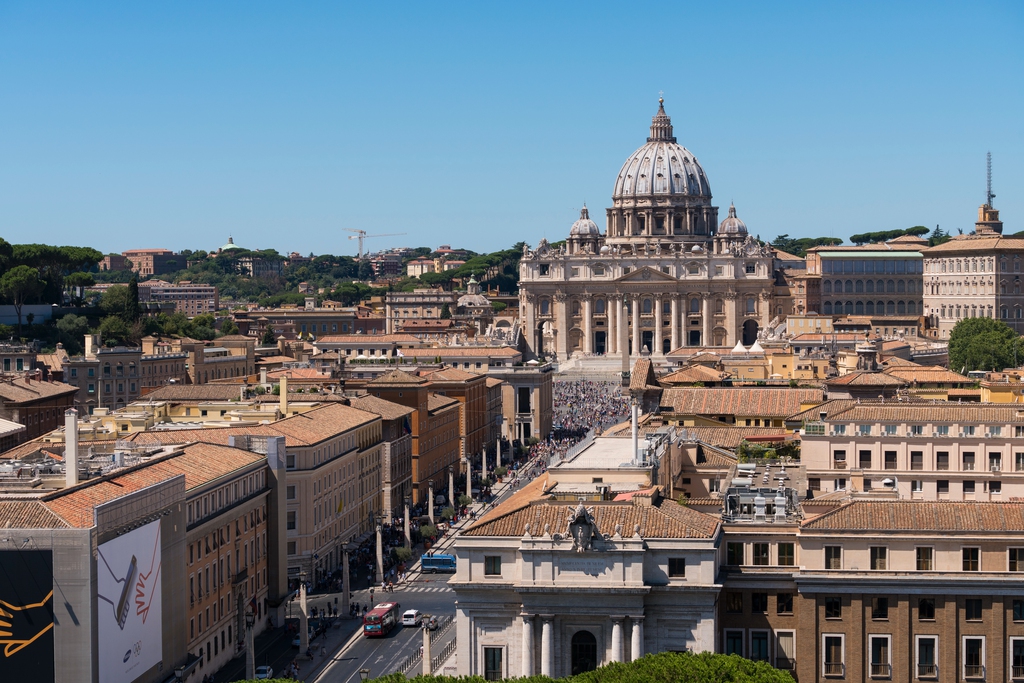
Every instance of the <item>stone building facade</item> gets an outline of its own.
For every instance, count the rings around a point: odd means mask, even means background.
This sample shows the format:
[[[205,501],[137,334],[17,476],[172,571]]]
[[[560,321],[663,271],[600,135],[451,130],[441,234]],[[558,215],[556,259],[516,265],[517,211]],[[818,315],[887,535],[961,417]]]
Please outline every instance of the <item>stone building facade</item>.
[[[525,248],[520,267],[520,307],[528,344],[534,353],[564,359],[574,354],[619,354],[625,349],[634,357],[645,349],[657,358],[680,346],[734,346],[738,341],[750,346],[770,320],[775,282],[772,250],[753,239],[731,206],[728,217],[719,224],[707,177],[693,154],[675,141],[671,121],[662,104],[653,120],[648,140],[626,160],[615,181],[611,207],[606,211],[607,229],[603,234],[584,207],[564,246],[555,249],[545,239],[534,249]]]

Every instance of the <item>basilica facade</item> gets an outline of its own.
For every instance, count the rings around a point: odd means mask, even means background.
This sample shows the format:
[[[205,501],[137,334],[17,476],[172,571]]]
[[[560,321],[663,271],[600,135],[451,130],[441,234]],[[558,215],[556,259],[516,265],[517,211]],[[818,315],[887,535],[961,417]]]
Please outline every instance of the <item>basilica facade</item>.
[[[604,234],[584,206],[564,245],[554,248],[545,239],[534,249],[525,248],[520,267],[520,311],[525,334],[534,353],[564,360],[575,355],[621,354],[661,356],[679,347],[734,346],[738,341],[749,347],[770,320],[775,280],[773,251],[752,238],[732,206],[721,224],[705,172],[691,152],[677,142],[661,100],[646,143],[627,158],[616,179]]]

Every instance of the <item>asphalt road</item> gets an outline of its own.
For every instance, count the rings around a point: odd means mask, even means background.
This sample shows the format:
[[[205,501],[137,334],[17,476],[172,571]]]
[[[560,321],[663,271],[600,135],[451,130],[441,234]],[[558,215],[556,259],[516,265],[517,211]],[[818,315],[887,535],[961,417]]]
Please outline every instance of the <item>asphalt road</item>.
[[[396,627],[386,638],[368,638],[356,633],[331,659],[331,663],[317,676],[311,679],[319,683],[352,683],[359,680],[359,669],[369,668],[371,678],[394,672],[406,658],[418,652],[422,644],[422,632],[420,628]],[[416,578],[386,596],[386,600],[399,602],[402,610],[417,609],[424,614],[441,616],[446,615],[455,616],[454,593],[447,586],[448,575],[430,575]],[[443,645],[435,643],[435,649]]]

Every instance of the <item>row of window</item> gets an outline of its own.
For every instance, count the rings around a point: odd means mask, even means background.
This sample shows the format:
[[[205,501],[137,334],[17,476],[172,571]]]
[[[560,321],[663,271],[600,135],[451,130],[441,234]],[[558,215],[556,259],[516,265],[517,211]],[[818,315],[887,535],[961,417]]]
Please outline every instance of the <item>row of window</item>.
[[[961,471],[974,471],[982,469],[992,472],[1000,472],[1003,468],[1002,453],[990,452],[986,463],[979,462],[974,452],[966,451],[961,453]],[[924,451],[910,451],[908,463],[904,463],[903,470],[908,466],[910,471],[921,471],[925,469],[926,460]],[[882,452],[881,469],[890,470],[900,469],[898,451],[886,450]],[[875,462],[875,456],[872,450],[858,450],[857,466],[862,469],[872,469]],[[936,451],[934,465],[935,471],[948,471],[950,467],[950,454],[946,451]],[[1013,453],[1013,471],[1024,471],[1024,453]],[[833,451],[834,463],[847,463],[847,454],[845,450],[837,449]],[[992,428],[985,434],[985,438],[995,438],[1001,435],[1000,427]],[[842,434],[837,430],[835,434]]]
[[[264,470],[248,474],[240,480],[220,487],[216,490],[204,495],[195,501],[188,503],[187,512],[187,523],[190,525],[207,517],[249,495],[263,489],[266,484]],[[265,508],[262,513],[265,515]]]
[[[861,280],[837,280],[833,281],[825,280],[822,284],[822,294],[863,293],[920,293],[921,289],[915,280]]]
[[[983,480],[981,491],[996,495],[1001,494],[1001,480]],[[966,496],[973,496],[976,492],[977,488],[975,480],[964,480],[957,483],[962,487],[962,493]],[[937,495],[944,496],[950,493],[950,479],[939,479],[935,481]],[[812,476],[808,481],[808,489],[812,491],[821,491],[821,478]],[[833,483],[833,491],[846,490],[847,484],[846,478],[836,478]],[[924,491],[924,480],[911,480],[911,492],[920,493]],[[869,479],[864,479],[864,490],[870,490],[873,482]],[[892,481],[888,482],[882,480],[883,487],[892,485]]]
[[[919,307],[915,301],[888,301],[868,302],[858,301],[835,302],[825,301],[822,306],[823,314],[828,315],[852,314],[857,315],[916,315],[923,312],[923,306]]]
[[[931,424],[930,437],[944,437],[957,434],[961,437],[983,436],[989,438],[1003,436],[1003,425],[952,425],[953,429],[950,429],[951,425]],[[901,433],[899,428],[901,424],[884,424],[879,426],[879,435],[888,436],[908,436],[915,437],[926,436],[926,424],[907,424],[905,432]],[[856,428],[855,433],[860,436],[872,436],[876,425],[868,424],[831,424],[832,435],[847,435],[847,427]],[[1024,437],[1024,425],[1014,425],[1014,437]]]
[[[926,272],[995,272],[995,259],[991,257],[984,258],[965,258],[929,259],[926,266]],[[1005,257],[1000,259],[999,266],[1000,272],[1009,272],[1011,268],[1011,261]],[[1020,255],[1014,255],[1012,259],[1012,270],[1020,273]]]
[[[905,273],[923,273],[923,261],[918,259],[908,260],[887,258],[876,260],[851,259],[843,260],[822,260],[822,270],[823,274],[858,273],[892,274]]]
[[[961,552],[961,561],[962,570],[966,572],[980,572],[980,547],[962,547]],[[934,548],[927,546],[920,546],[915,549],[916,562],[915,566],[918,571],[935,571]],[[869,551],[870,562],[869,569],[880,571],[888,570],[888,548],[884,546],[870,546]],[[825,568],[829,570],[843,570],[843,547],[829,545],[824,547]],[[1024,572],[1024,547],[1012,547],[1007,549],[1007,562],[1005,571],[1014,572]]]
[[[747,544],[740,542],[727,542],[726,547],[726,564],[733,566],[749,565],[760,566],[773,566],[771,548],[773,544],[765,542],[758,542]],[[795,566],[795,543],[775,543],[774,566]],[[746,549],[749,544],[750,550],[749,563],[746,553]]]

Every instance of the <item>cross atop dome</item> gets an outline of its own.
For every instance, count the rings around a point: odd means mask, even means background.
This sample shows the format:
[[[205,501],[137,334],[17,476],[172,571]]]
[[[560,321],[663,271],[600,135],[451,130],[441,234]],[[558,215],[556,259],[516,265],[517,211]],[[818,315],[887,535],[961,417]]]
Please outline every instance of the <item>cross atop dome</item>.
[[[652,119],[652,124],[650,130],[650,135],[647,139],[648,142],[661,141],[676,142],[676,138],[673,135],[673,130],[670,117],[666,113],[663,105],[664,101],[663,97],[659,97],[659,107],[657,113]]]

